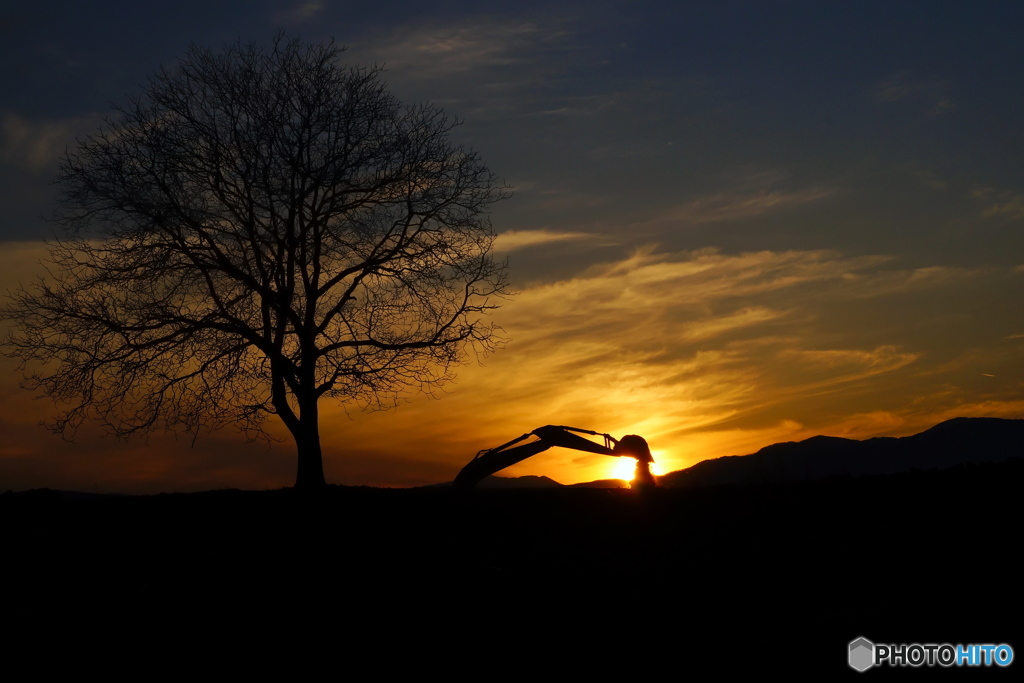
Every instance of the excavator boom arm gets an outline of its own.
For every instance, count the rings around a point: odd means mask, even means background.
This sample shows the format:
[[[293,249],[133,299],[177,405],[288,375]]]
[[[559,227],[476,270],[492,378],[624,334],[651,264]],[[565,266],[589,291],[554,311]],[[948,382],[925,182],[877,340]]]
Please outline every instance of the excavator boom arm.
[[[644,454],[621,448],[622,444],[608,434],[572,427],[548,425],[536,429],[498,447],[481,451],[460,471],[452,484],[457,488],[471,488],[484,478],[552,447],[556,446],[617,457],[624,455],[648,462],[650,461],[650,453],[644,441]],[[574,432],[604,437],[605,444],[601,445],[583,437]],[[539,437],[537,441],[516,445],[533,435]]]
[[[531,443],[513,447],[500,452],[496,449],[489,451],[484,451],[467,464],[459,473],[452,484],[458,488],[471,488],[484,478],[552,447],[552,445],[543,441],[536,441]]]

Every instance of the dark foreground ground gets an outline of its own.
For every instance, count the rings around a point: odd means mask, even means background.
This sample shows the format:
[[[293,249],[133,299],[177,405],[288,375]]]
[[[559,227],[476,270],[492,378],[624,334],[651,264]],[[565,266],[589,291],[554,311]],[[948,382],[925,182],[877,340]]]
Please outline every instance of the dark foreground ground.
[[[207,653],[249,664],[275,654],[297,664],[324,657],[351,666],[493,673],[510,667],[553,672],[626,665],[641,680],[705,669],[803,670],[823,675],[958,674],[963,671],[852,671],[846,664],[846,644],[861,635],[877,643],[1009,643],[1022,659],[1021,510],[1024,461],[1012,460],[996,465],[968,465],[943,471],[759,488],[665,489],[643,495],[623,490],[478,490],[462,496],[449,489],[399,490],[335,487],[313,497],[286,491],[119,497],[81,497],[44,491],[2,495],[6,625],[20,633],[25,651],[43,646],[56,662],[77,647],[90,653],[80,662],[117,662],[130,655],[149,668]],[[979,672],[991,678],[1016,674],[995,668]],[[23,651],[8,641],[7,655]]]

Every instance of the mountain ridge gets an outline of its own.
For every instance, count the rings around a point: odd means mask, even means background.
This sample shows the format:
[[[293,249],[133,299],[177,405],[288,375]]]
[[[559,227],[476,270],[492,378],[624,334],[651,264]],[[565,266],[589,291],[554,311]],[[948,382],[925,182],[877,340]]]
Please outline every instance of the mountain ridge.
[[[662,485],[670,487],[697,487],[730,484],[764,484],[822,479],[834,476],[861,476],[895,474],[912,470],[944,469],[959,464],[999,461],[1014,457],[1024,457],[1024,419],[958,417],[940,423],[922,432],[904,437],[874,437],[863,440],[817,435],[801,441],[772,444],[750,454],[704,460],[691,467],[664,475],[659,478]]]
[[[863,476],[895,474],[915,470],[945,469],[960,464],[1002,461],[1014,457],[1024,457],[1024,419],[956,417],[939,423],[919,433],[903,437],[876,437],[860,440],[818,434],[801,441],[780,442],[766,446],[751,454],[726,456],[704,460],[688,468],[658,476],[660,486],[672,488],[694,488],[723,485],[753,485],[818,480],[838,476]],[[485,486],[507,488],[561,487],[574,488],[619,488],[620,480],[608,479],[564,485],[545,477],[508,478],[491,476]]]

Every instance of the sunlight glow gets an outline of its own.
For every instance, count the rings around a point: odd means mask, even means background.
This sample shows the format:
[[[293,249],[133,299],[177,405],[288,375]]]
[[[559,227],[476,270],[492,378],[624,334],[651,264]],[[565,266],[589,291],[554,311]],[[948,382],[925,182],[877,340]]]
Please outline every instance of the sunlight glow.
[[[671,460],[671,458],[668,451],[661,449],[652,449],[651,453],[654,460],[650,468],[651,473],[657,476],[670,472],[673,469],[666,465],[666,462]]]
[[[636,460],[630,457],[618,457],[611,462],[610,471],[610,478],[619,479],[629,482],[633,479],[635,470]]]
[[[608,478],[620,479],[627,482],[631,482],[634,478],[637,461],[629,457],[618,457],[610,465]],[[659,476],[669,471],[657,461],[660,456],[666,452],[663,451],[656,451],[651,454],[656,458],[650,469],[655,476]]]

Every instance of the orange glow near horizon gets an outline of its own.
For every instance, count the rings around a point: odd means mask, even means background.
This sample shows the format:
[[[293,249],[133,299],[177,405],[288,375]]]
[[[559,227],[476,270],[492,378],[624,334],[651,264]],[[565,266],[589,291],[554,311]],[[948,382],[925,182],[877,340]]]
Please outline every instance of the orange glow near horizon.
[[[871,320],[882,315],[893,291],[923,308],[925,296],[940,295],[953,276],[883,269],[886,260],[845,259],[826,251],[728,255],[707,251],[669,254],[642,252],[553,283],[528,286],[494,316],[513,338],[507,347],[478,363],[458,367],[458,379],[434,400],[418,395],[391,411],[365,412],[322,401],[320,427],[327,481],[338,484],[401,487],[449,482],[478,450],[494,447],[545,424],[569,425],[622,436],[636,433],[648,440],[656,463],[651,472],[660,476],[717,457],[752,453],[773,443],[802,440],[818,434],[856,439],[915,434],[951,417],[1023,417],[1024,407],[1016,382],[1024,355],[1024,331],[1002,317],[990,323],[991,346],[965,351],[954,363],[927,355],[932,339],[908,336],[900,347],[873,338],[873,325],[849,326],[844,316],[862,313],[856,306],[870,304]],[[281,424],[267,424],[280,443],[248,444],[229,430],[199,437],[194,449],[189,439],[160,434],[122,444],[97,437],[102,430],[90,422],[72,445],[52,437],[37,425],[53,412],[49,402],[27,401],[14,360],[0,358],[7,384],[0,394],[7,440],[0,452],[0,479],[12,490],[44,487],[94,491],[147,493],[224,488],[280,488],[294,482],[294,445]],[[502,471],[499,476],[544,475],[565,485],[611,478],[632,480],[635,460],[555,448]],[[13,274],[0,285],[27,278],[44,246],[23,243],[0,255],[0,264]],[[1013,277],[993,270],[995,288]],[[887,324],[898,326],[902,313],[893,309]],[[744,300],[742,311],[727,309],[733,298]],[[976,284],[989,275],[980,271],[972,275]],[[832,310],[853,305],[849,314]],[[798,292],[798,282],[814,285]]]

